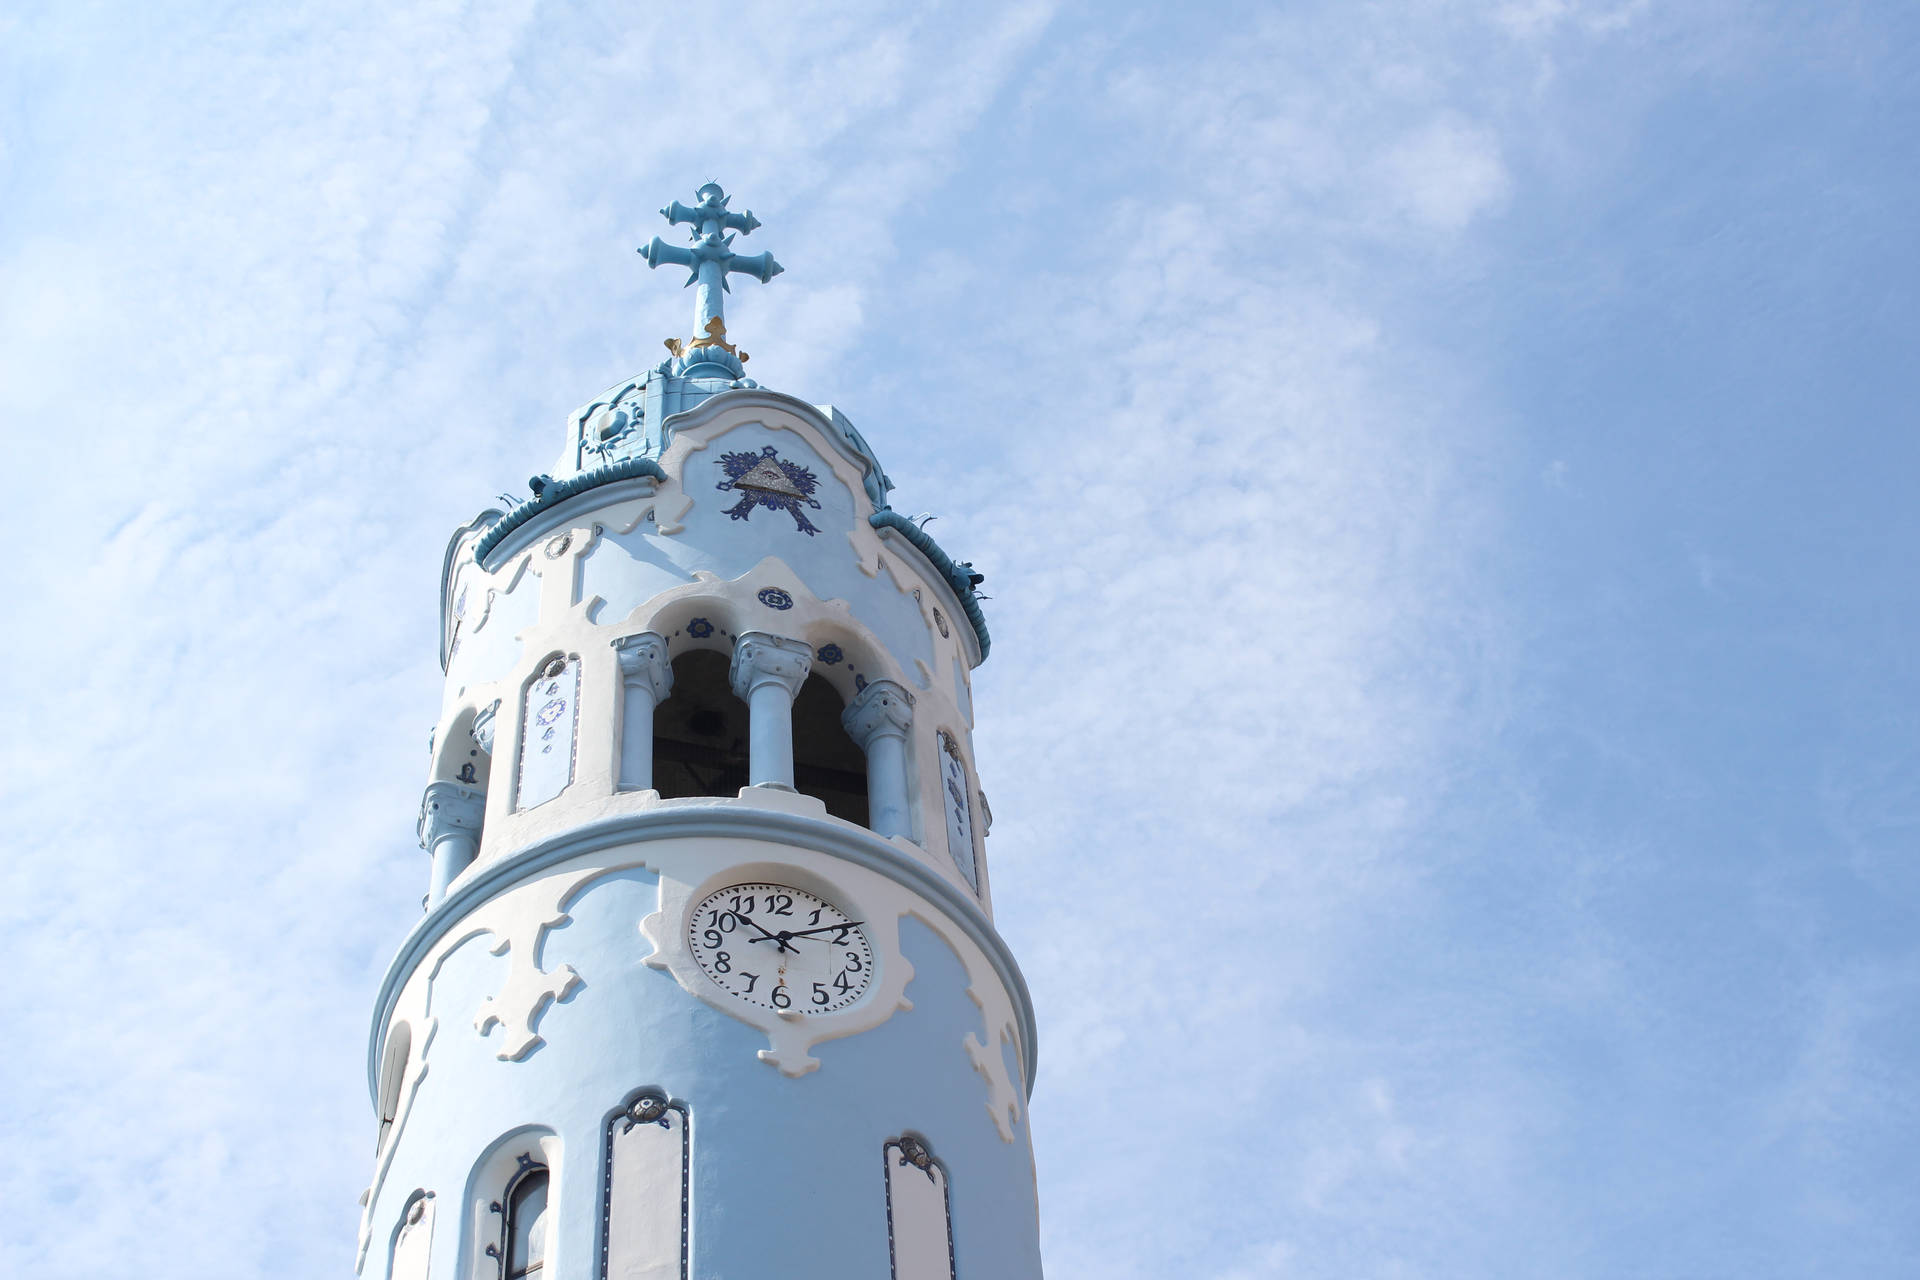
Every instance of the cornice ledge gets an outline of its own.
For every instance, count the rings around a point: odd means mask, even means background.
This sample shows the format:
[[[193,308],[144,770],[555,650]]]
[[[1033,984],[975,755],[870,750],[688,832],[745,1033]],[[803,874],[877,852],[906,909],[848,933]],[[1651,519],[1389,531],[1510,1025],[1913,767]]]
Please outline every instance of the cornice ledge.
[[[649,478],[657,482],[666,481],[666,473],[657,461],[649,457],[632,457],[546,484],[535,497],[515,507],[483,533],[475,545],[474,559],[483,566],[487,556],[498,547],[514,532],[545,511],[558,507],[572,497],[603,485],[636,478]]]
[[[918,525],[889,507],[873,512],[868,521],[874,528],[896,532],[925,557],[949,587],[972,627],[978,642],[980,661],[984,662],[990,650],[990,637],[984,616],[977,599],[970,567],[962,568]]]
[[[1037,1073],[1037,1030],[1030,992],[1010,949],[976,902],[930,869],[904,858],[889,842],[870,832],[828,819],[744,805],[728,797],[706,803],[669,805],[605,817],[536,842],[474,870],[413,927],[385,973],[376,998],[367,1059],[369,1092],[377,1107],[380,1040],[407,978],[436,943],[473,909],[528,876],[576,856],[619,845],[686,837],[742,837],[798,846],[847,861],[895,880],[939,906],[984,952],[1012,998],[1020,1018],[1025,1088],[1029,1099]]]

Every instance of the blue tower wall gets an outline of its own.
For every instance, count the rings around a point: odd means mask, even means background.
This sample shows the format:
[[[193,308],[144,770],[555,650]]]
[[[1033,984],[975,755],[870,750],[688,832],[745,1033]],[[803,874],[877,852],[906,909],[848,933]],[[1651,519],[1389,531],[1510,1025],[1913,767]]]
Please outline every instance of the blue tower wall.
[[[731,386],[631,437],[658,466],[463,528],[450,549],[442,605],[447,680],[420,827],[435,860],[435,900],[391,966],[379,997],[367,1063],[383,1134],[362,1225],[360,1274],[386,1276],[398,1234],[431,1202],[428,1275],[493,1278],[500,1268],[483,1250],[505,1158],[523,1150],[548,1164],[553,1181],[546,1277],[600,1277],[608,1122],[639,1089],[657,1089],[687,1116],[689,1276],[882,1277],[891,1274],[883,1145],[908,1133],[931,1150],[947,1189],[954,1274],[1020,1280],[1041,1275],[1027,1099],[1036,1050],[1032,1009],[1018,969],[994,929],[982,848],[987,816],[973,774],[968,673],[985,649],[952,577],[916,539],[875,519],[887,485],[864,441],[840,415],[750,386]],[[675,799],[622,783],[623,736],[650,731],[648,679],[695,648],[740,655],[752,636],[774,636],[851,706],[877,687],[900,690],[905,828],[885,835],[828,815],[822,802],[766,780],[730,796]],[[718,885],[762,879],[796,885],[860,914],[875,941],[874,989],[843,1015],[786,1018],[733,1005],[687,958],[686,905]],[[528,690],[563,664],[578,673],[566,781],[551,798],[529,803],[515,770],[535,739]],[[770,490],[735,485],[747,463],[765,458],[786,469]],[[636,676],[634,644],[656,646],[654,675]],[[576,414],[577,432],[608,406]]]

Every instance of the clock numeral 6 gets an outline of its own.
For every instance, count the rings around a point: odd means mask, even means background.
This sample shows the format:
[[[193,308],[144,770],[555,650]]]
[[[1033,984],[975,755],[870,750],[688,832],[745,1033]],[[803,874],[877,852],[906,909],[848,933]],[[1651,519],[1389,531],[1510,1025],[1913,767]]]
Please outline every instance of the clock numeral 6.
[[[791,1005],[791,998],[784,984],[773,989],[770,994],[770,1001],[776,1009],[788,1009]]]

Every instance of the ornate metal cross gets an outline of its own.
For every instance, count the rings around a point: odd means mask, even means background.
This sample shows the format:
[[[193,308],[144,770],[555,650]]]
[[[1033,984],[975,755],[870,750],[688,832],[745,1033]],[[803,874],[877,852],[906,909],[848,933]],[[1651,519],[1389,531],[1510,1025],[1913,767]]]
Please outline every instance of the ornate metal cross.
[[[726,342],[722,293],[731,291],[726,277],[732,273],[748,274],[765,283],[783,270],[769,252],[751,256],[734,254],[730,247],[735,237],[727,231],[749,234],[761,225],[751,212],[735,213],[726,209],[730,198],[717,183],[707,183],[695,192],[700,202],[690,208],[676,201],[660,211],[670,224],[686,224],[693,228],[690,246],[668,246],[658,236],[638,251],[653,269],[668,263],[691,268],[687,285],[697,285],[694,336],[690,342],[668,341],[676,356],[689,348],[716,346],[733,353],[734,348]]]

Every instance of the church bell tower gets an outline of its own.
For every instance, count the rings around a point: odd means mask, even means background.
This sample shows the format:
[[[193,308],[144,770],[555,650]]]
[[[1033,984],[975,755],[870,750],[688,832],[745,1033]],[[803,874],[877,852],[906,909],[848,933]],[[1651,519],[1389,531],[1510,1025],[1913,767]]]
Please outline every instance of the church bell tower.
[[[358,1239],[357,1273],[400,1280],[1034,1280],[1041,1275],[1027,1100],[1036,1058],[1033,1011],[1020,971],[994,926],[983,840],[991,820],[974,768],[970,674],[990,645],[972,571],[888,505],[890,483],[870,445],[840,412],[758,386],[724,323],[730,275],[770,281],[782,266],[732,247],[761,224],[711,183],[661,213],[691,239],[641,248],[649,267],[686,267],[695,323],[656,366],[619,383],[569,416],[562,456],[510,510],[489,509],[453,534],[441,579],[441,659],[447,675],[418,829],[430,861],[425,915],[403,942],[378,991],[367,1060],[379,1136]]]

